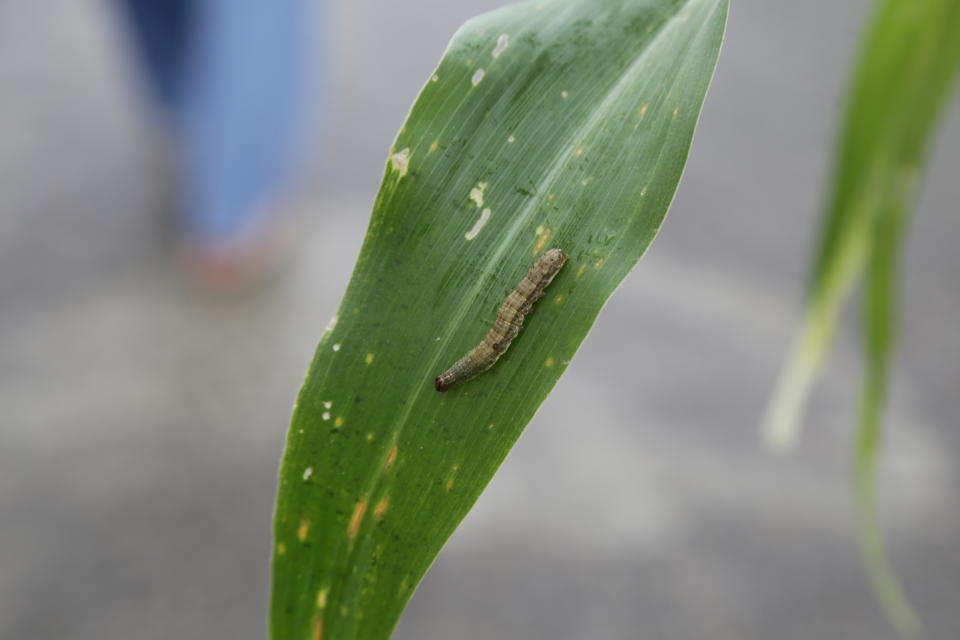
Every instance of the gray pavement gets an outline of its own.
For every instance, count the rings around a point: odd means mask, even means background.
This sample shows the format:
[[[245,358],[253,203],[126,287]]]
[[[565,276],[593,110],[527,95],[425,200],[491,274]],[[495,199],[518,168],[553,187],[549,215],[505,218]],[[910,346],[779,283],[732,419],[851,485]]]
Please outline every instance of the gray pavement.
[[[0,12],[0,638],[116,639],[263,638],[270,522],[276,469],[289,411],[316,341],[348,281],[391,139],[457,23],[495,2],[426,0],[403,3],[337,3],[329,14],[332,118],[318,129],[296,206],[308,219],[303,250],[286,279],[260,297],[213,301],[184,293],[171,271],[155,222],[161,187],[150,150],[153,140],[106,2],[5,0]],[[792,329],[842,86],[866,2],[735,1],[727,40],[681,188],[663,231],[644,260],[613,297],[571,367],[421,585],[397,630],[397,639],[875,639],[892,638],[861,573],[851,527],[847,466],[858,366],[855,312],[809,411],[807,436],[793,456],[774,456],[760,446],[756,424]],[[960,294],[959,216],[960,110],[953,108],[939,144],[906,255],[903,326],[881,483],[881,511],[896,566],[934,638],[960,638],[960,436],[957,431]]]

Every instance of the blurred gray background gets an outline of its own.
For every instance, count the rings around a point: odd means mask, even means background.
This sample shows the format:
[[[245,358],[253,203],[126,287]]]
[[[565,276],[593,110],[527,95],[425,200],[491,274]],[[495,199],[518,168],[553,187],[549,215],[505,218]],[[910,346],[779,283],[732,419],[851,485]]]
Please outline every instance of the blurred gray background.
[[[501,3],[481,0],[333,3],[323,27],[332,72],[326,123],[319,117],[296,205],[308,220],[304,250],[286,279],[262,296],[216,301],[186,294],[171,271],[156,219],[163,193],[152,148],[157,144],[109,2],[3,0],[0,17],[0,637],[82,639],[263,638],[274,480],[290,409],[315,345],[350,276],[391,140],[454,29],[467,18]],[[859,363],[855,312],[812,404],[802,445],[792,456],[771,455],[758,441],[757,423],[793,328],[843,87],[867,2],[737,0],[683,182],[663,230],[646,257],[613,297],[565,376],[426,577],[397,629],[396,639],[504,638],[893,639],[865,581],[853,537],[847,466]],[[960,256],[959,109],[946,118],[906,254],[903,328],[882,470],[881,509],[893,562],[934,638],[960,638],[959,376]]]

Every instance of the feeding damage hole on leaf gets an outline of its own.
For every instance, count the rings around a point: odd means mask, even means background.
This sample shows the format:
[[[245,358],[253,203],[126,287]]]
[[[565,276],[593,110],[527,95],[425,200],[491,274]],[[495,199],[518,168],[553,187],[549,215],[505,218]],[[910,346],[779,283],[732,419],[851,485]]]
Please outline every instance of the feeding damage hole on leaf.
[[[401,178],[407,174],[409,166],[409,162],[411,153],[409,148],[403,148],[405,149],[391,155],[390,160],[391,168],[398,173],[398,177]]]
[[[474,225],[472,229],[465,234],[465,239],[469,241],[474,239],[488,222],[492,214],[491,209],[485,207],[482,211],[480,216]]]
[[[496,58],[500,56],[507,48],[509,43],[509,38],[508,34],[501,34],[498,39],[495,47],[491,53],[492,57]]]
[[[484,204],[484,192],[488,184],[485,182],[478,182],[476,187],[472,188],[469,193],[469,198],[478,208],[482,208]]]

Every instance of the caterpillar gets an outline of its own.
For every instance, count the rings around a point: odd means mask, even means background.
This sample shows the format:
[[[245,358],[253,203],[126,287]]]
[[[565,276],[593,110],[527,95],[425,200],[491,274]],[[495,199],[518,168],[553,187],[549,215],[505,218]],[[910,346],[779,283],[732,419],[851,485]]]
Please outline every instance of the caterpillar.
[[[525,315],[529,313],[534,303],[542,297],[546,288],[565,264],[568,257],[560,248],[553,248],[542,254],[514,290],[510,292],[499,308],[495,322],[482,341],[448,369],[435,378],[435,387],[437,391],[443,392],[455,385],[464,382],[489,369],[508,348],[521,329]]]

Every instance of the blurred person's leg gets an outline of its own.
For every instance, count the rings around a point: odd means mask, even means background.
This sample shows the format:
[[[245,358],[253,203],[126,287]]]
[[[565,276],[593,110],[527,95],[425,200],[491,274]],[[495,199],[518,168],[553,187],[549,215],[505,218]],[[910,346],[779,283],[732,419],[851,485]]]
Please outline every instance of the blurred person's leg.
[[[277,215],[282,208],[283,189],[296,154],[304,103],[309,95],[305,73],[310,53],[310,0],[257,1],[235,0],[124,0],[146,69],[175,136],[174,152],[180,172],[180,210],[188,266],[198,278],[212,282],[256,279],[283,250],[283,222]]]
[[[188,0],[117,0],[128,22],[133,36],[133,42],[139,56],[154,99],[170,116],[178,102],[181,90],[184,60],[191,21],[192,2]]]
[[[265,225],[288,175],[295,153],[306,89],[306,63],[309,53],[309,0],[260,1],[202,0],[195,2],[190,50],[186,59],[182,104],[177,114],[184,147],[186,232],[200,244],[217,244],[254,234]]]

